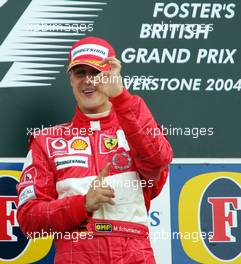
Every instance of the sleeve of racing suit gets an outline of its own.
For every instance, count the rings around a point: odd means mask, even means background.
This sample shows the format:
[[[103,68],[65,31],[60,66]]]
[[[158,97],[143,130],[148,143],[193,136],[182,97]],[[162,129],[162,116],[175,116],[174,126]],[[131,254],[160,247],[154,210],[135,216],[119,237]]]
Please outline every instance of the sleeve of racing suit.
[[[146,105],[143,99],[138,96],[133,96],[124,88],[123,92],[119,95],[110,99],[120,124],[125,133],[128,142],[130,146],[130,150],[137,169],[144,178],[157,180],[160,178],[160,174],[171,162],[173,155],[172,148],[163,134],[162,134],[161,130],[154,119],[150,111]]]
[[[80,195],[76,195],[59,199],[57,199],[57,194],[55,184],[55,177],[48,160],[45,154],[35,138],[31,143],[30,148],[24,167],[19,184],[17,185],[17,189],[19,197],[19,201],[17,213],[17,217],[21,230],[26,234],[43,231],[48,232],[53,231],[57,231],[61,232],[70,230],[78,226],[82,222],[88,218],[88,217],[85,207],[85,196]]]

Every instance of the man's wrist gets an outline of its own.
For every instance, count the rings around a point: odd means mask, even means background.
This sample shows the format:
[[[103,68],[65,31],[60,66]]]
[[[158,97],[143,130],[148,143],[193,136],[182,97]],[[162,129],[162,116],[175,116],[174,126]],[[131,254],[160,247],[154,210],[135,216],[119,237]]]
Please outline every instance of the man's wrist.
[[[114,98],[118,96],[123,93],[123,89],[124,91],[123,87],[123,85],[120,89],[119,88],[117,92],[116,90],[116,94],[112,95],[111,98]]]
[[[113,104],[119,105],[120,102],[126,101],[130,99],[131,95],[125,87],[123,85],[122,90],[118,95],[117,95],[110,98],[110,100],[112,103]]]
[[[87,205],[87,198],[85,194],[84,199],[84,205],[86,213],[89,218],[92,217],[93,213],[93,211],[91,211],[89,207]]]

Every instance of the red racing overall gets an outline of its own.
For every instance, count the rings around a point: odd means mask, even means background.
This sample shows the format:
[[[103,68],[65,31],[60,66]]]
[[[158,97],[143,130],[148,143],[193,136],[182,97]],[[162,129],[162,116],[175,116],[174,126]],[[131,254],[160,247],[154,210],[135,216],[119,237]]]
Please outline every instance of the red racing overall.
[[[98,118],[91,118],[84,115],[77,107],[75,115],[70,123],[54,127],[56,131],[47,130],[39,135],[32,136],[29,151],[18,187],[19,203],[17,217],[22,231],[26,234],[43,231],[52,232],[68,232],[73,234],[84,230],[88,236],[84,239],[62,238],[55,238],[56,253],[55,263],[87,264],[92,263],[112,263],[117,264],[126,263],[141,264],[146,263],[151,264],[155,262],[148,237],[147,219],[151,200],[159,194],[166,180],[168,173],[168,166],[172,159],[172,150],[167,140],[162,134],[152,115],[144,102],[140,97],[131,95],[125,88],[122,93],[116,97],[109,99],[112,103],[112,109],[109,115]],[[105,204],[91,215],[87,214],[85,206],[86,194],[92,182],[109,161],[111,165],[109,173],[105,178],[106,183],[112,187],[115,192],[114,205]],[[84,128],[88,132],[84,136],[82,133]],[[153,131],[160,132],[153,135]]]

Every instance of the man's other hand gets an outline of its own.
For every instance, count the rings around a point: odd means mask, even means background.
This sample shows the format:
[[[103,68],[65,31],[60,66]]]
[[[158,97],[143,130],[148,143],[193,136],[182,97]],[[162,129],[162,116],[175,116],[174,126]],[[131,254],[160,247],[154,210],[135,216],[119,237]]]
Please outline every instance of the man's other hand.
[[[98,177],[91,183],[91,186],[86,195],[86,209],[88,213],[92,213],[94,211],[98,210],[103,204],[107,203],[111,205],[115,204],[113,200],[114,196],[115,197],[113,188],[112,188],[105,183],[104,178],[108,173],[110,167],[110,163],[108,163],[103,169],[100,173]]]

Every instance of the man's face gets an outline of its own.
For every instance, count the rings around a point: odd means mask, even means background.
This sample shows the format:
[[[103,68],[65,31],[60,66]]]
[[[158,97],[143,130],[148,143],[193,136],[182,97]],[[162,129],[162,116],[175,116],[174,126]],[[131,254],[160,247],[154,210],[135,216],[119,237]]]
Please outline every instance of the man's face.
[[[99,113],[107,111],[111,108],[111,104],[109,101],[107,96],[100,92],[96,89],[96,85],[90,82],[94,79],[94,77],[100,72],[94,68],[87,65],[79,65],[74,67],[70,72],[70,80],[74,95],[78,105],[80,109],[83,113]]]

